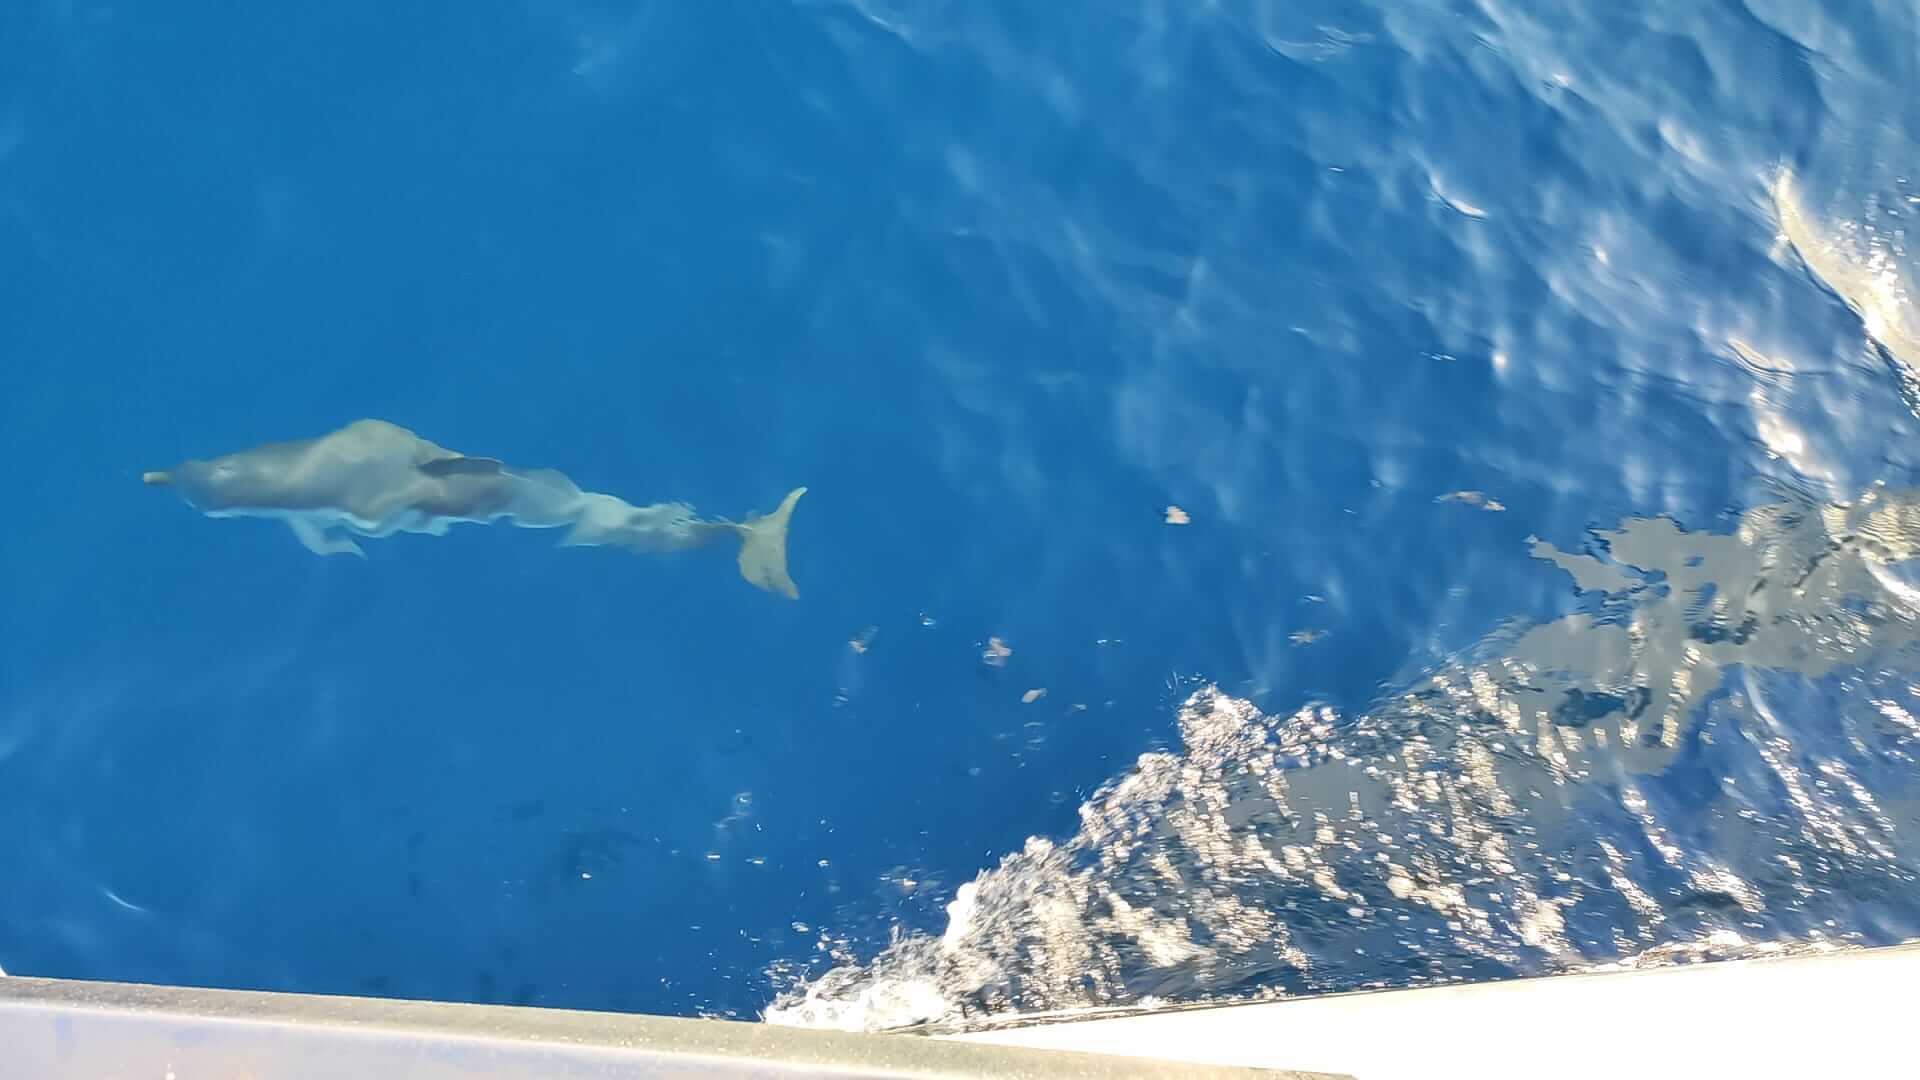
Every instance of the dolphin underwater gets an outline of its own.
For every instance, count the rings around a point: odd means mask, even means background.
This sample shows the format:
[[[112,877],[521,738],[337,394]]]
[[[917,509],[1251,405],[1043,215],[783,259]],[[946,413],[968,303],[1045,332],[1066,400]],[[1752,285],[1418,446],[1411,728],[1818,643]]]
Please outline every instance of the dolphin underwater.
[[[792,489],[772,513],[739,521],[697,518],[691,505],[679,502],[634,506],[614,496],[584,491],[555,469],[519,469],[495,459],[465,455],[434,444],[395,424],[364,418],[317,438],[267,444],[208,460],[190,460],[167,470],[145,472],[145,484],[173,487],[188,504],[210,517],[253,517],[283,520],[303,546],[317,555],[365,554],[349,534],[378,539],[402,532],[444,535],[454,523],[490,524],[503,519],[524,528],[568,528],[561,546],[613,546],[643,554],[698,548],[728,536],[740,540],[737,561],[741,575],[753,586],[794,599],[799,593],[788,572],[785,545],[790,514],[806,487]]]

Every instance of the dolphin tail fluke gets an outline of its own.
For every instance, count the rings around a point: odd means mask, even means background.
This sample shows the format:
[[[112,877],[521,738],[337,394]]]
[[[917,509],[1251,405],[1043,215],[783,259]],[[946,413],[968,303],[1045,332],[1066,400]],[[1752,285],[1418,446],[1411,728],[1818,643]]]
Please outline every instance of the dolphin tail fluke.
[[[751,516],[746,522],[737,526],[743,539],[737,561],[743,578],[756,587],[794,599],[798,598],[798,588],[787,573],[786,542],[789,519],[795,505],[808,488],[800,487],[788,493],[775,511],[763,517]]]

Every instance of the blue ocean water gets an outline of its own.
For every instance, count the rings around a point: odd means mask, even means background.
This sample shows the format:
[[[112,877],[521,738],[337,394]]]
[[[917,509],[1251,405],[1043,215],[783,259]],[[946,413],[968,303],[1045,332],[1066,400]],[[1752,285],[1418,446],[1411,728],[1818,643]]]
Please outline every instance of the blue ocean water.
[[[1474,978],[1920,935],[1914,589],[1919,332],[1906,227],[1920,207],[1920,20],[1907,3],[940,3],[932,1],[485,3],[424,13],[368,4],[153,7],[33,0],[0,11],[0,446],[10,476],[0,572],[0,966],[12,973],[687,1013],[875,1026],[1043,1008]],[[586,488],[738,518],[806,484],[789,539],[797,602],[751,589],[719,550],[639,558],[499,525],[365,542],[367,559],[314,557],[275,522],[209,519],[138,481],[143,471],[327,430],[378,417],[465,452],[562,470]]]

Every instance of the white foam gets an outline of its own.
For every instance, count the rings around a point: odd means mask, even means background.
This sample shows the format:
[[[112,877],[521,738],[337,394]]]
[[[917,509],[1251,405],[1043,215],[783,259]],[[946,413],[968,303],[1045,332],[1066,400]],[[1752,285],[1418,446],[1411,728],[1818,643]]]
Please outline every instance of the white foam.
[[[970,929],[977,908],[978,882],[968,882],[959,887],[954,900],[946,906],[949,924],[941,939],[942,949],[949,952],[955,949]]]
[[[900,979],[882,978],[863,988],[851,998],[829,998],[818,993],[819,986],[811,987],[801,1000],[771,1006],[764,1015],[764,1021],[772,1025],[853,1032],[893,1029],[941,1019],[952,1011],[951,1003],[938,987],[928,980],[912,978]]]

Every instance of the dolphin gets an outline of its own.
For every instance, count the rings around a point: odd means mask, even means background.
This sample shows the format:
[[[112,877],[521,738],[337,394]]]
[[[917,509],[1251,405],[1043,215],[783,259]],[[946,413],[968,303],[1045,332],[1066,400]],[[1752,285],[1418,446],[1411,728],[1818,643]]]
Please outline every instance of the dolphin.
[[[188,504],[211,518],[252,517],[285,521],[300,544],[317,555],[365,554],[349,534],[380,539],[401,531],[443,536],[453,524],[505,521],[523,528],[567,528],[562,546],[613,546],[645,554],[697,548],[726,537],[739,539],[738,564],[742,577],[755,587],[796,600],[799,591],[788,573],[785,546],[790,513],[807,488],[793,488],[770,515],[749,514],[745,522],[699,518],[690,505],[678,502],[634,506],[614,496],[584,491],[555,469],[521,469],[492,458],[469,456],[437,445],[394,423],[364,418],[316,438],[266,444],[208,460],[193,460],[142,476],[147,485],[173,487]]]

